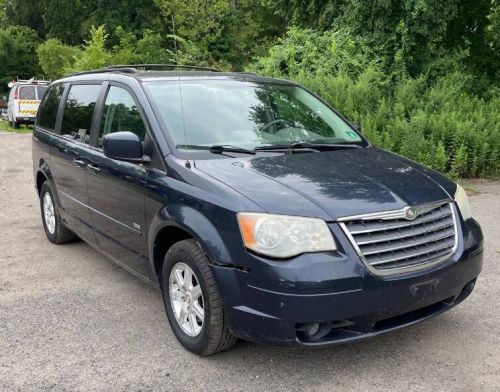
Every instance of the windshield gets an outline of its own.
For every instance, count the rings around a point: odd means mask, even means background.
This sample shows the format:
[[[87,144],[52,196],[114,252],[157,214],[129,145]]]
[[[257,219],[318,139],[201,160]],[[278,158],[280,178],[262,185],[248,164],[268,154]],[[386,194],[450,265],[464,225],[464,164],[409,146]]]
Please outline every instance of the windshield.
[[[249,149],[275,145],[287,145],[298,142],[319,143],[323,144],[334,143],[361,143],[362,139],[343,119],[314,96],[301,87],[287,84],[252,83],[248,82],[221,80],[200,80],[196,81],[179,81],[146,82],[145,85],[158,109],[177,148],[183,150],[190,150],[197,146],[227,145]]]

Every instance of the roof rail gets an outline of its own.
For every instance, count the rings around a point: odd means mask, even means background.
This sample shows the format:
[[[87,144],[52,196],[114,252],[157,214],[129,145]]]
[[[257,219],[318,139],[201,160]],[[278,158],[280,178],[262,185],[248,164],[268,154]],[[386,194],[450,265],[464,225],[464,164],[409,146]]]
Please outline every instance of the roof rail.
[[[176,64],[132,64],[128,65],[111,65],[105,68],[106,69],[118,70],[127,69],[134,69],[140,72],[138,68],[146,70],[167,68],[168,69],[181,69],[198,70],[214,72],[222,72],[220,69],[208,67],[188,65]]]
[[[66,76],[74,76],[91,74],[100,73],[107,73],[115,71],[119,71],[125,73],[137,73],[140,71],[134,68],[128,67],[119,68],[107,67],[105,68],[100,69],[85,71],[81,71],[70,74]]]
[[[186,65],[166,64],[132,64],[130,65],[111,65],[104,68],[93,70],[76,72],[68,75],[69,76],[74,76],[90,74],[99,73],[106,73],[118,71],[120,72],[133,74],[141,72],[143,70],[160,69],[164,68],[169,69],[185,69],[206,71],[215,72],[223,72],[219,69],[206,67]]]

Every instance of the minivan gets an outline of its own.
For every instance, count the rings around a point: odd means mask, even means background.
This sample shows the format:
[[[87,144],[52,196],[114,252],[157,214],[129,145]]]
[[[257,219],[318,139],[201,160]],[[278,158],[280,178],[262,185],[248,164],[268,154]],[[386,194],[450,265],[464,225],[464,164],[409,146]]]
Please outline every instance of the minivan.
[[[131,273],[161,289],[168,321],[179,342],[190,351],[205,356],[230,348],[238,338],[269,345],[312,348],[351,342],[409,326],[451,309],[470,295],[482,267],[483,237],[479,224],[473,219],[464,188],[442,175],[410,160],[372,145],[357,127],[312,92],[293,82],[263,77],[252,73],[222,72],[195,66],[117,66],[74,74],[51,83],[39,109],[33,134],[33,167],[45,233],[50,243],[61,244],[80,238]]]

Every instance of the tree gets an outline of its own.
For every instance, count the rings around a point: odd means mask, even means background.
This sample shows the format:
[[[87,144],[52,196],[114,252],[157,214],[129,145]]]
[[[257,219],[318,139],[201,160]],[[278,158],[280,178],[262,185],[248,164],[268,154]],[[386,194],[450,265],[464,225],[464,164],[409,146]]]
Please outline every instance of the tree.
[[[37,52],[40,66],[46,76],[52,79],[56,79],[62,77],[69,70],[73,68],[76,62],[82,55],[82,51],[78,48],[62,44],[60,40],[53,38],[44,42],[38,47]]]
[[[73,67],[72,71],[81,71],[101,68],[111,63],[111,54],[106,50],[105,46],[107,35],[105,31],[105,26],[102,25],[97,28],[93,26],[90,32],[91,36],[89,40],[85,41],[82,54],[77,59]]]
[[[389,72],[400,66],[414,76],[424,72],[435,59],[456,51],[465,50],[469,52],[469,63],[477,68],[484,68],[483,58],[493,55],[492,51],[485,43],[485,32],[488,27],[488,14],[496,2],[491,0],[369,0],[365,1],[353,0],[314,0],[310,1],[296,0],[267,0],[268,6],[291,22],[306,27],[312,27],[321,31],[332,30],[345,30],[354,37],[359,36],[366,38],[376,53],[386,63]],[[487,61],[489,65],[494,63]]]
[[[161,10],[166,22],[170,24],[172,33],[192,42],[197,45],[206,60],[210,60],[210,46],[219,39],[223,28],[222,22],[229,12],[230,8],[229,1],[223,0],[193,0],[188,2],[183,0],[154,0]]]
[[[35,31],[25,26],[10,26],[0,30],[0,90],[6,89],[6,84],[13,79],[20,78],[27,79],[38,76],[41,72],[37,59],[36,50],[39,43],[39,39]]]
[[[40,37],[45,37],[45,27],[41,16],[42,14],[40,5],[40,1],[22,0],[5,0],[5,11],[6,23],[12,26],[26,26],[37,32]]]
[[[119,38],[119,43],[113,47],[112,60],[112,64],[165,63],[172,62],[173,54],[165,48],[166,44],[165,39],[158,33],[148,30],[144,31],[141,38],[138,39],[134,33],[127,32],[119,25],[115,31],[115,36]]]

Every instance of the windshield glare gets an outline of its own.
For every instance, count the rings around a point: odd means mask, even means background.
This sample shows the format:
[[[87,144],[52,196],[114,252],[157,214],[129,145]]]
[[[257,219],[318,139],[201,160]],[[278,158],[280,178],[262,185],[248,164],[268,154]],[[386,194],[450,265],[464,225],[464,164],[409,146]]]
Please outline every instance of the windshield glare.
[[[301,87],[283,84],[255,83],[236,81],[204,81],[184,81],[148,82],[144,84],[158,109],[177,148],[188,150],[194,146],[229,145],[249,149],[270,145],[287,145],[297,142],[319,143],[323,144],[334,143],[360,143],[362,139],[347,123],[318,99]]]

